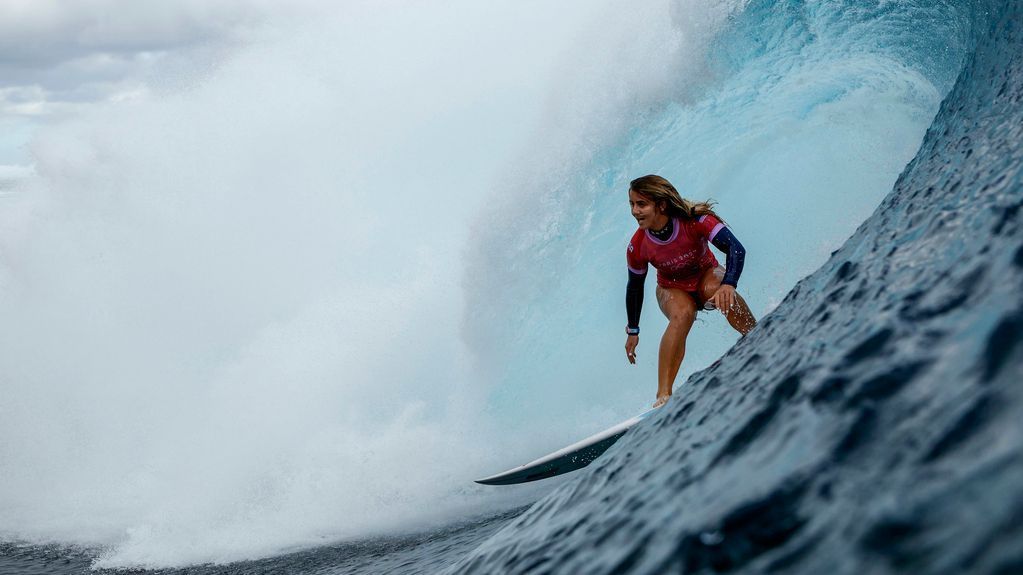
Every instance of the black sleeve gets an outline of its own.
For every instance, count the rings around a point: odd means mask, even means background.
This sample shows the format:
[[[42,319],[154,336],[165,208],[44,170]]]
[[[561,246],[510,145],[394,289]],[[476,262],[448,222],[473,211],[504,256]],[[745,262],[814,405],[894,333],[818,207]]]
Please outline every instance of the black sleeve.
[[[737,283],[742,271],[746,252],[744,248],[727,227],[722,227],[713,239],[713,245],[723,252],[727,254],[726,265],[726,272],[721,284],[727,284],[736,287]]]
[[[638,329],[644,294],[644,285],[647,274],[636,274],[629,270],[629,277],[626,289],[626,306],[628,321],[628,327]]]

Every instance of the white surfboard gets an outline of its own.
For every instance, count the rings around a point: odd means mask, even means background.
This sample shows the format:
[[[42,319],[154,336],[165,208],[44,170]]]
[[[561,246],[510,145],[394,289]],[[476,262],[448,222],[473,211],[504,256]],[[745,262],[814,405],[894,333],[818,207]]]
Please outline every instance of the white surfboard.
[[[585,467],[602,454],[632,427],[652,414],[656,409],[652,409],[564,448],[526,464],[488,477],[476,480],[477,483],[488,485],[508,485],[529,482],[556,476]]]

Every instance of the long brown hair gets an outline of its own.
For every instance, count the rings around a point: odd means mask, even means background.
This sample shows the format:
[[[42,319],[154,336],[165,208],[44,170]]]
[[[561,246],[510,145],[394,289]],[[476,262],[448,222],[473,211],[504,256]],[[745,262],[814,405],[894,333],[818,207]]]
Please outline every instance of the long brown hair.
[[[632,180],[629,189],[646,198],[655,204],[664,202],[666,214],[673,217],[680,217],[694,220],[704,215],[712,215],[720,220],[720,218],[713,209],[714,202],[710,200],[702,202],[695,202],[682,198],[674,186],[665,178],[651,174]]]

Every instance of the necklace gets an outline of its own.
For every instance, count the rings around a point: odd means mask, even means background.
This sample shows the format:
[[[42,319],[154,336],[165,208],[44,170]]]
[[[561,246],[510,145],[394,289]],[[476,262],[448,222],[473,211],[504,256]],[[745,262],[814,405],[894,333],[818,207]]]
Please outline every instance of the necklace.
[[[672,220],[673,219],[669,218],[665,226],[659,230],[651,230],[651,234],[658,239],[662,241],[666,241],[673,231]]]

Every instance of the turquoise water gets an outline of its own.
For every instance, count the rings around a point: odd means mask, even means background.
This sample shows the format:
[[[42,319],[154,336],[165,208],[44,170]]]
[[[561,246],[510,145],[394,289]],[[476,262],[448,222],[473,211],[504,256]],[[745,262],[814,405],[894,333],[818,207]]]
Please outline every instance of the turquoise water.
[[[673,181],[686,197],[717,200],[719,211],[751,253],[739,288],[758,317],[772,310],[798,280],[818,268],[873,210],[914,154],[943,97],[954,81],[971,40],[973,17],[968,8],[954,3],[902,3],[880,6],[872,2],[752,3],[730,14],[700,60],[662,99],[631,111],[631,124],[605,147],[593,149],[580,169],[541,180],[545,185],[507,189],[509,207],[502,205],[471,254],[481,271],[469,268],[469,307],[475,320],[466,327],[487,363],[510,366],[495,377],[494,416],[515,419],[541,414],[550,420],[592,404],[590,397],[600,397],[604,406],[618,406],[619,420],[635,414],[655,396],[656,345],[665,321],[649,297],[643,319],[638,368],[620,361],[624,246],[634,230],[625,199],[628,181],[645,173],[658,173]],[[697,324],[680,377],[706,367],[735,342],[735,332],[709,316]],[[495,260],[512,273],[492,273],[487,263]]]

